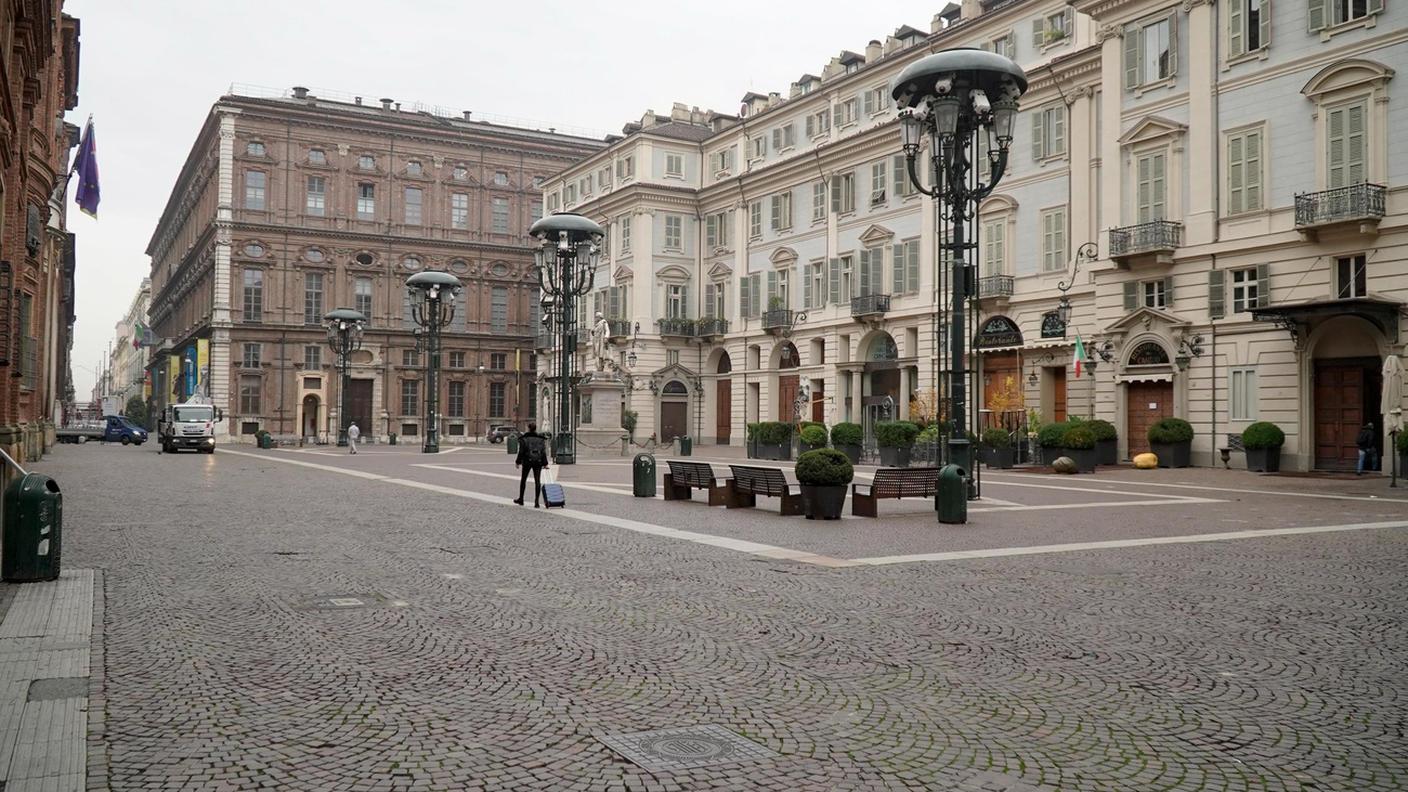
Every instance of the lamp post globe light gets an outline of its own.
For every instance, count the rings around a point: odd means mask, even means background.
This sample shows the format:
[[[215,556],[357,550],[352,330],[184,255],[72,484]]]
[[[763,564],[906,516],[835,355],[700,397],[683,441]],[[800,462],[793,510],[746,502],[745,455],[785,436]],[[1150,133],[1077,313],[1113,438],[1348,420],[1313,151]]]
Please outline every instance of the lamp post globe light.
[[[351,309],[340,308],[327,313],[324,317],[328,335],[328,345],[336,356],[339,375],[339,421],[337,446],[347,446],[349,371],[349,360],[352,353],[361,349],[363,334],[367,320],[361,313]]]
[[[575,463],[575,399],[577,395],[573,369],[577,347],[578,328],[576,301],[592,289],[603,231],[599,224],[579,214],[561,211],[540,219],[530,227],[529,234],[540,244],[534,252],[537,272],[544,303],[551,297],[550,309],[559,336],[557,368],[556,409],[553,430],[554,460],[559,465]]]
[[[438,403],[438,378],[440,365],[441,331],[452,321],[455,310],[455,298],[463,288],[459,279],[449,273],[437,271],[422,271],[412,275],[405,281],[411,300],[413,321],[424,330],[423,336],[427,354],[425,373],[426,390],[425,399],[425,437],[422,453],[438,453],[439,424]]]
[[[893,81],[890,92],[900,111],[902,142],[909,178],[919,192],[942,201],[937,247],[951,253],[949,331],[950,365],[948,387],[948,415],[950,434],[947,461],[969,472],[971,486],[970,441],[966,429],[966,302],[979,296],[971,292],[978,279],[969,274],[975,262],[976,234],[965,233],[976,218],[978,204],[999,184],[1006,168],[1020,96],[1026,91],[1028,83],[1024,72],[1014,61],[997,54],[968,47],[934,53],[909,65]],[[932,186],[926,187],[919,175],[920,150],[927,139],[928,146],[926,166]],[[987,163],[972,161],[980,135],[987,144]],[[940,266],[940,285],[945,276]],[[950,241],[944,238],[950,228]]]

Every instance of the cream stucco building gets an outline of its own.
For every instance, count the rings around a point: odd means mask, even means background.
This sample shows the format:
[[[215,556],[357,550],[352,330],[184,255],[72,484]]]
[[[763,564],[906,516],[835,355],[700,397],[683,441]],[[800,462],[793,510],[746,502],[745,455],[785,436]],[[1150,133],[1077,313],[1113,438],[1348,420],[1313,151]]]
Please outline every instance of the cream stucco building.
[[[1160,416],[1186,417],[1195,427],[1195,462],[1213,464],[1226,437],[1258,419],[1276,422],[1288,435],[1282,465],[1300,469],[1352,467],[1355,434],[1364,421],[1385,426],[1377,379],[1385,355],[1400,352],[1408,285],[1408,142],[1389,131],[1408,122],[1408,98],[1394,67],[1408,63],[1408,9],[1371,0],[1298,0],[1271,7],[1267,0],[1155,3],[1144,0],[1079,0],[1074,3],[1023,1],[949,5],[923,31],[906,25],[857,52],[845,51],[780,94],[747,94],[736,116],[677,106],[627,126],[623,137],[545,184],[545,209],[586,213],[610,230],[593,294],[581,308],[610,317],[620,366],[632,376],[627,407],[640,413],[636,439],[689,434],[701,442],[740,444],[747,422],[772,419],[870,422],[886,415],[906,416],[938,382],[936,304],[935,206],[906,182],[889,82],[904,66],[936,49],[980,46],[1012,56],[1030,76],[1006,178],[980,209],[974,356],[983,421],[1014,423],[1033,408],[1046,420],[1073,415],[1103,417],[1119,427],[1121,453],[1141,450],[1145,427]],[[1074,338],[1081,337],[1099,366],[1078,378],[1071,364]],[[1073,308],[1067,326],[1053,316],[1063,285]],[[551,354],[540,357],[542,376],[550,378]]]

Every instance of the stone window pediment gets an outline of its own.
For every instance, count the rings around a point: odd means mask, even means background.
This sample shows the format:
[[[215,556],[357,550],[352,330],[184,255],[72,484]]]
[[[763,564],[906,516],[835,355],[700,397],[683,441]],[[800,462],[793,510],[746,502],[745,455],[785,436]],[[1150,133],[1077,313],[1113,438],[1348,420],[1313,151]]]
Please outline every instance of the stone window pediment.
[[[1014,212],[1018,207],[1018,202],[1013,198],[1005,194],[991,195],[981,203],[979,213],[982,216],[986,216],[998,214]]]
[[[1149,116],[1137,123],[1119,138],[1119,143],[1123,146],[1137,146],[1145,143],[1180,138],[1187,133],[1188,125],[1158,116]]]
[[[733,268],[725,263],[721,262],[713,265],[708,271],[708,275],[711,280],[724,280],[731,279],[733,275]]]
[[[672,282],[688,282],[691,278],[691,274],[688,269],[677,265],[670,265],[660,268],[656,273],[657,278],[663,281]]]
[[[1158,328],[1174,329],[1188,327],[1192,324],[1177,315],[1160,309],[1151,307],[1140,307],[1105,328],[1105,334],[1116,337]]]
[[[1352,58],[1339,61],[1323,68],[1302,87],[1301,93],[1312,100],[1318,100],[1324,96],[1344,91],[1381,88],[1384,83],[1393,78],[1395,71],[1391,68],[1370,60]]]
[[[859,237],[860,242],[867,247],[887,243],[895,237],[893,231],[878,224],[871,224]]]
[[[798,258],[796,251],[789,247],[785,247],[776,248],[769,256],[769,261],[777,268],[788,268],[795,264]]]
[[[613,280],[618,283],[625,281],[629,281],[633,279],[633,271],[630,267],[622,265],[616,268],[612,274]]]

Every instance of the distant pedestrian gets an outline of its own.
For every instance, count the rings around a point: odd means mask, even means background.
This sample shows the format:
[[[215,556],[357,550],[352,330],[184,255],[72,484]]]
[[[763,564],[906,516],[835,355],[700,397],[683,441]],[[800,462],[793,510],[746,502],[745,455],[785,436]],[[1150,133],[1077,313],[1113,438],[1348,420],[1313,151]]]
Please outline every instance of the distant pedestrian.
[[[1369,422],[1363,426],[1356,439],[1356,443],[1358,450],[1358,459],[1356,474],[1361,475],[1367,467],[1371,472],[1378,468],[1377,437],[1377,432],[1373,423]]]
[[[538,509],[541,489],[541,471],[548,466],[547,439],[536,432],[536,423],[529,422],[528,431],[519,437],[519,448],[515,463],[521,470],[519,496],[513,501],[519,505],[523,505],[527,478],[531,470],[534,481],[534,506]]]
[[[357,442],[360,436],[360,431],[357,425],[353,421],[349,426],[347,430],[347,437],[350,454],[357,454]]]

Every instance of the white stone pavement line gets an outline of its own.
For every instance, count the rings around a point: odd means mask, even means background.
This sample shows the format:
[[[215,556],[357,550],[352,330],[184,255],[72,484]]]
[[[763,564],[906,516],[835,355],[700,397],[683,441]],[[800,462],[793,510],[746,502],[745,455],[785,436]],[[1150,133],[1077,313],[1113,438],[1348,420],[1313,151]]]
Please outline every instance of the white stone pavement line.
[[[1380,503],[1387,502],[1398,502],[1408,504],[1408,499],[1387,497],[1323,493],[1310,493],[1280,490],[1269,490],[1221,487],[1204,485],[1149,482],[1134,482],[1107,480],[1094,482],[1091,484],[1114,485],[1129,483],[1136,486],[1189,489],[1219,492],[1266,495],[1274,497],[1284,496],[1336,500],[1350,500]],[[1012,474],[989,474],[999,476]]]
[[[55,581],[24,584],[18,591],[0,629],[0,778],[6,790],[83,790],[86,784],[88,704],[87,690],[93,624],[94,570],[67,570]],[[35,679],[74,678],[82,680],[83,694],[29,701],[30,688]]]
[[[774,559],[785,559],[829,567],[855,566],[855,562],[798,550],[731,538],[706,534],[604,515],[568,509],[543,509],[540,513],[604,525],[640,533],[692,542]],[[489,503],[519,508],[509,498],[411,480],[350,470],[330,465],[228,450],[224,453],[332,472]],[[505,474],[484,474],[497,477],[518,478]],[[457,472],[466,472],[460,469],[447,467],[443,469]],[[431,465],[417,465],[417,467],[439,467]]]
[[[918,562],[935,562],[1111,549],[1176,544],[1240,540],[1322,533],[1399,528],[1408,527],[1408,521],[1393,521],[1320,526],[1309,526],[1173,536],[1021,547],[996,548],[854,559],[857,563],[867,565],[883,565]]]
[[[1182,497],[1177,499],[1171,498],[1154,498],[1143,500],[1136,500],[1037,505],[1016,505],[1009,507],[984,508],[980,507],[967,509],[969,513],[1035,511],[1101,508],[1124,506],[1178,506],[1205,503],[1222,503],[1227,501],[1215,499]]]

